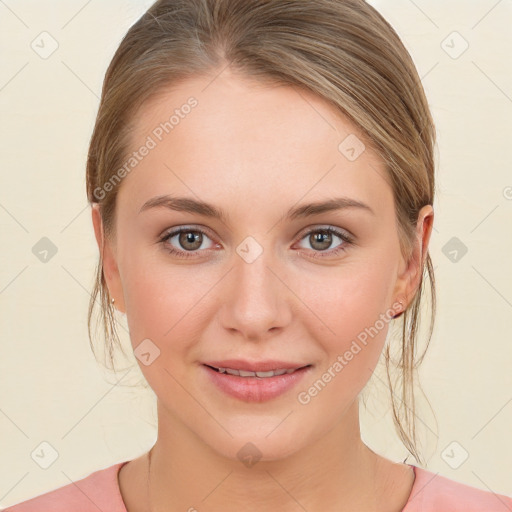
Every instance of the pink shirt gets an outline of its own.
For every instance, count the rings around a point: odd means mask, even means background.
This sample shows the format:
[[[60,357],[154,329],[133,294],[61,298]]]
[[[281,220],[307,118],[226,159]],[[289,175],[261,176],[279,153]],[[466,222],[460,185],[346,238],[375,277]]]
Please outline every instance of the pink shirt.
[[[20,503],[4,510],[6,512],[127,512],[119,489],[118,476],[119,469],[129,461],[124,461],[90,474],[85,478]],[[415,480],[407,504],[401,512],[512,512],[512,498],[507,496],[479,489],[447,478],[440,475],[418,467],[411,465],[415,473]]]

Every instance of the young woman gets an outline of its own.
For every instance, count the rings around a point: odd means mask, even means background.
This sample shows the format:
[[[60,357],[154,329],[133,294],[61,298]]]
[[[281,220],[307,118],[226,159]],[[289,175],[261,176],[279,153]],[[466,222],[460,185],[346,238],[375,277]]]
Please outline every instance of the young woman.
[[[423,298],[424,274],[431,280],[432,323],[435,309],[434,276],[428,246],[433,223],[435,128],[414,63],[393,29],[374,8],[359,0],[160,0],[127,32],[107,72],[87,164],[87,192],[101,258],[89,315],[99,294],[110,350],[116,341],[113,307],[126,315],[135,357],[158,402],[158,439],[147,454],[93,473],[82,480],[11,507],[12,512],[72,510],[121,512],[234,511],[331,512],[512,511],[512,499],[455,482],[414,465],[392,461],[373,452],[360,438],[358,399],[382,355],[391,360],[386,340],[390,323],[403,322],[399,367],[404,401],[391,394],[397,430],[411,454],[420,460],[414,433],[413,374],[417,360],[417,327]]]

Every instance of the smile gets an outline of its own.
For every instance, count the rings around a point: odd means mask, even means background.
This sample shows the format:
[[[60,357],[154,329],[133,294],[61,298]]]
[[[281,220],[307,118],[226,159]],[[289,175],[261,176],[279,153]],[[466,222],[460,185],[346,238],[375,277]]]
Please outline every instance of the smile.
[[[278,397],[293,389],[299,382],[307,374],[312,370],[312,365],[288,369],[279,369],[264,371],[257,371],[241,370],[214,366],[203,364],[202,367],[206,372],[210,382],[214,384],[214,388],[226,395],[247,402],[264,402]]]
[[[283,375],[284,374],[290,374],[296,371],[301,368],[293,369],[279,369],[267,371],[257,371],[257,372],[227,368],[219,368],[212,366],[206,365],[220,373],[226,373],[230,375],[238,376],[243,377],[251,377],[266,378]]]

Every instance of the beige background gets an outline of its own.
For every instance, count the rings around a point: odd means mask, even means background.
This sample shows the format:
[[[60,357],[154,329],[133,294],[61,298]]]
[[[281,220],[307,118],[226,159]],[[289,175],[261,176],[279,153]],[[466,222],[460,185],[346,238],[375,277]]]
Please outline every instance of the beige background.
[[[120,385],[138,382],[140,370],[109,375],[95,362],[87,337],[86,316],[97,251],[85,189],[85,158],[97,108],[104,72],[123,34],[152,2],[129,0],[62,0],[56,1],[0,0],[0,65],[1,157],[0,220],[3,247],[0,280],[1,364],[0,369],[0,506],[5,507],[84,477],[92,472],[147,451],[156,438],[153,394]],[[439,312],[432,342],[421,373],[424,390],[436,415],[420,400],[417,421],[429,470],[485,490],[512,495],[511,463],[512,385],[512,234],[512,76],[510,54],[512,46],[512,5],[510,1],[427,0],[372,0],[372,4],[392,23],[414,58],[427,93],[438,130],[436,219],[430,247],[438,285]],[[385,388],[378,371],[365,392],[369,394],[368,412],[362,411],[363,438],[375,450],[399,462],[407,455],[393,432]],[[57,247],[57,253],[44,264],[31,251],[44,236]],[[55,461],[45,470],[35,461],[42,448],[46,454],[59,453]],[[51,56],[39,54],[52,49],[52,44],[59,46]],[[461,257],[462,243],[468,251]]]

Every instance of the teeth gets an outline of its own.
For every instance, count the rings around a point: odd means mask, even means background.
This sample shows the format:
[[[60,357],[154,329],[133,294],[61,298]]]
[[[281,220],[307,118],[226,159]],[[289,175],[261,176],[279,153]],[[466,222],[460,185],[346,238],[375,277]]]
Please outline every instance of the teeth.
[[[225,373],[236,376],[247,377],[253,377],[266,378],[285,374],[289,374],[293,373],[296,369],[280,369],[272,371],[260,372],[262,371],[256,372],[226,368],[218,368],[219,373]]]

